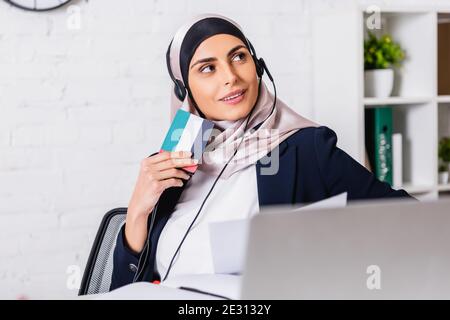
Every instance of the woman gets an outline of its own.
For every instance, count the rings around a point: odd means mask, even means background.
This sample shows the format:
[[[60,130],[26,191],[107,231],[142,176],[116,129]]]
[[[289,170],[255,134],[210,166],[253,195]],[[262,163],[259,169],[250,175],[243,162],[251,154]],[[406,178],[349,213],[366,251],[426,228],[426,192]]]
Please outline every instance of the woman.
[[[367,170],[343,151],[336,147],[337,137],[331,129],[317,124],[299,115],[270,93],[261,77],[267,69],[263,61],[256,58],[256,53],[238,25],[230,19],[217,15],[199,15],[178,30],[168,49],[168,71],[175,82],[176,97],[172,97],[172,117],[182,102],[185,110],[214,122],[215,128],[221,132],[210,141],[196,172],[192,177],[180,168],[197,164],[188,152],[165,152],[153,155],[143,160],[137,182],[128,207],[126,223],[119,233],[114,254],[114,267],[111,290],[134,281],[157,281],[173,275],[199,273],[214,273],[207,225],[211,222],[247,218],[258,212],[262,205],[310,203],[344,192],[348,192],[348,200],[390,197],[411,197],[403,190],[394,190],[386,183],[379,181]]]

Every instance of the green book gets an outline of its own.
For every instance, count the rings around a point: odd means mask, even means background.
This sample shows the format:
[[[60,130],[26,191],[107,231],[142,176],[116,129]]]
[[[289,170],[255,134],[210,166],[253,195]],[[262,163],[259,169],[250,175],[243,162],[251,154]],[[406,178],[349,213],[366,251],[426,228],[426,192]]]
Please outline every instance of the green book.
[[[392,146],[392,107],[378,107],[380,108],[368,109],[365,112],[365,122],[366,146],[371,166],[376,177],[381,181],[388,182],[392,187],[393,181]]]

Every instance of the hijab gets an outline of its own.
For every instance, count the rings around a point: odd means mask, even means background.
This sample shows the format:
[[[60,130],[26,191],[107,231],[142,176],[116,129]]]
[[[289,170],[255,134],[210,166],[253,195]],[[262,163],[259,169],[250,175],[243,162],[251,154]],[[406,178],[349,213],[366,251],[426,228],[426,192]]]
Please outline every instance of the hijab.
[[[208,143],[198,168],[207,174],[217,176],[229,160],[229,162],[220,178],[227,179],[237,172],[254,164],[273,150],[283,141],[302,128],[320,126],[312,121],[303,117],[291,109],[280,99],[275,97],[268,89],[263,79],[258,77],[259,82],[257,100],[252,110],[247,117],[233,121],[224,120],[220,121],[210,120],[214,122],[214,132]],[[180,101],[172,89],[171,106],[171,120],[179,108],[201,117],[205,117],[196,103],[188,86],[188,71],[191,60],[200,43],[215,34],[229,34],[241,39],[249,51],[253,54],[248,41],[239,25],[229,18],[215,14],[202,14],[192,18],[179,28],[171,42],[168,53],[171,70],[174,78],[182,82],[187,90],[184,100]],[[253,56],[254,62],[257,57]],[[238,147],[237,153],[233,156]]]

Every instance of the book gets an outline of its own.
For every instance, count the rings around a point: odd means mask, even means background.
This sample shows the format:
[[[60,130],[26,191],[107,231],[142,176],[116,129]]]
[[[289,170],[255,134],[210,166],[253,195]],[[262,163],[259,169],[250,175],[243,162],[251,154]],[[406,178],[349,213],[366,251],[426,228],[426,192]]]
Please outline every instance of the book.
[[[438,73],[438,82],[437,80],[438,88],[438,95],[450,95],[450,58],[449,60],[450,52],[450,23],[446,23],[438,23],[438,38],[437,36],[438,44],[437,46],[438,50],[438,64],[439,68],[437,69]]]
[[[381,181],[389,183],[392,187],[393,183],[392,147],[392,108],[387,106],[379,107],[380,108],[369,109],[365,111],[366,143],[367,150],[369,157],[369,161],[376,177]]]

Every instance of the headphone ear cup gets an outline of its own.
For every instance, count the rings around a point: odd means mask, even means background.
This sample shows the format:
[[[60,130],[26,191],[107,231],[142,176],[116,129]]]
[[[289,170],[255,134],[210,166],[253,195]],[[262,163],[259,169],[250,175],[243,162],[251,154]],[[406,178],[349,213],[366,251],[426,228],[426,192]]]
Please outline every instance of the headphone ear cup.
[[[255,62],[257,74],[260,78],[263,76],[264,72],[264,61],[263,63],[262,58],[258,59],[255,58]]]
[[[177,97],[180,101],[184,101],[185,97],[186,97],[186,90],[183,84],[182,84],[180,80],[176,79],[175,80],[174,92]]]

